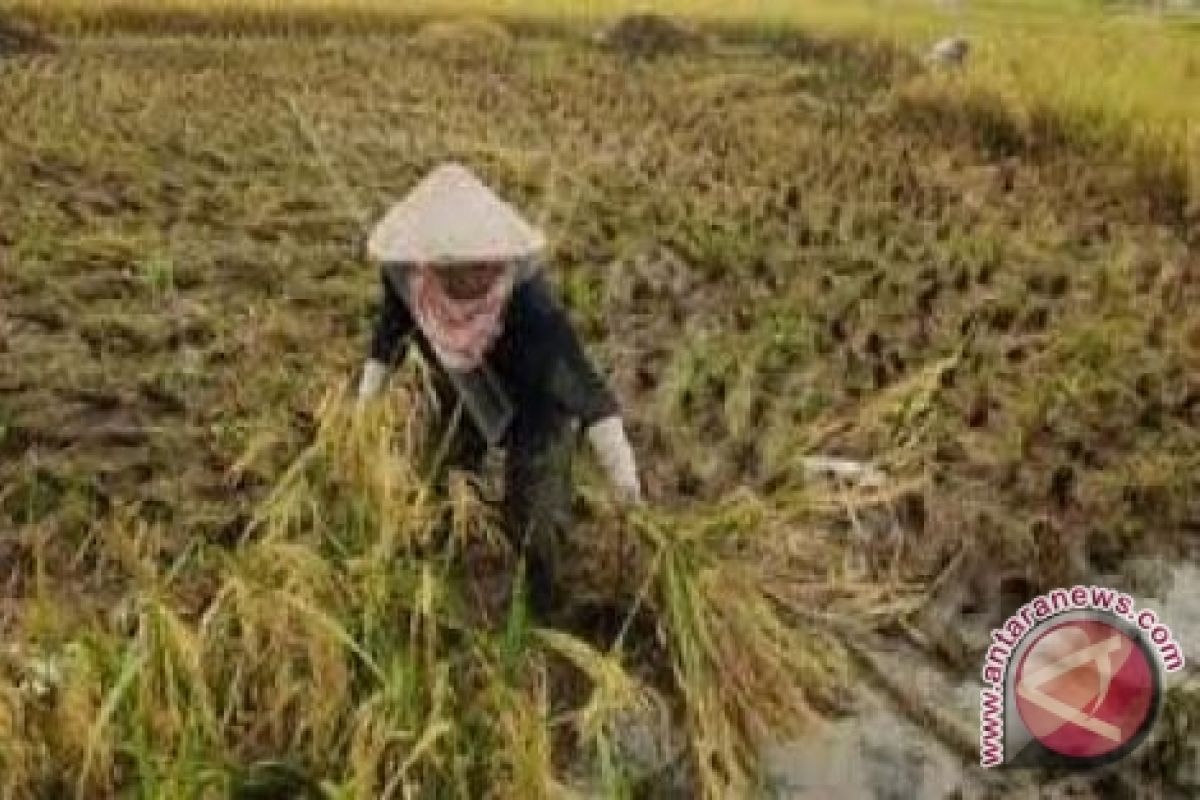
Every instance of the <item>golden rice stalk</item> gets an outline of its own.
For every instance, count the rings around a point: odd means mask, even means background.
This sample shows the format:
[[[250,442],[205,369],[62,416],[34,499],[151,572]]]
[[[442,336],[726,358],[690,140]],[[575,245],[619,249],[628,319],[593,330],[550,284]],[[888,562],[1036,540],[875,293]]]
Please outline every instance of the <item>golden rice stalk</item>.
[[[798,629],[786,623],[758,580],[759,563],[747,559],[741,540],[763,535],[764,511],[752,504],[730,503],[707,520],[639,515],[634,518],[635,527],[659,553],[652,602],[663,638],[669,645],[675,683],[684,701],[694,763],[702,793],[707,797],[750,796],[755,788],[759,747],[766,742],[798,734],[813,715],[809,698],[824,695],[844,681],[845,657],[831,639],[811,630]]]
[[[270,539],[248,544],[227,560],[222,584],[200,623],[207,673],[224,700],[220,718],[224,730],[244,745],[265,746],[276,752],[302,752],[317,761],[329,755],[351,702],[351,673],[348,654],[354,639],[337,621],[346,601],[338,572],[309,545]]]
[[[847,413],[834,414],[812,426],[793,450],[797,459],[835,439],[850,442],[858,449],[875,454],[873,462],[888,469],[891,474],[899,475],[914,471],[921,472],[927,460],[924,448],[937,421],[936,401],[944,376],[956,368],[962,358],[959,352],[926,365],[872,397],[867,402]]]
[[[355,712],[349,754],[351,787],[357,797],[368,798],[414,797],[440,783],[439,779],[451,772],[457,726],[450,711],[451,689],[448,664],[442,663],[434,675],[423,671],[411,660],[397,658],[391,665],[380,688],[365,700]]]
[[[497,800],[524,800],[529,797],[544,800],[569,797],[571,793],[556,777],[553,760],[552,728],[549,713],[549,686],[544,666],[530,665],[525,686],[513,686],[493,674],[483,692],[483,705],[490,715],[490,722],[499,743],[490,752],[488,797]]]
[[[281,476],[250,527],[271,536],[336,536],[342,543],[361,547],[368,544],[375,550],[371,557],[385,557],[402,550],[408,551],[428,543],[436,527],[438,509],[427,482],[420,473],[420,456],[425,447],[424,415],[411,374],[396,381],[401,386],[377,402],[361,405],[338,389],[327,392],[317,411],[318,429],[314,440]]]
[[[58,645],[65,633],[48,631],[35,625],[25,632],[28,639],[11,642],[0,651],[0,798],[38,794],[37,783],[51,778],[67,785],[89,760],[94,764],[89,780],[80,782],[77,793],[86,796],[104,796],[112,794],[116,746],[112,739],[92,742],[94,721],[100,717],[105,695],[105,660],[118,650],[113,641],[95,635]],[[53,614],[54,601],[41,597],[42,615]]]
[[[62,682],[55,695],[53,709],[46,722],[49,729],[45,735],[57,760],[73,770],[87,760],[91,762],[86,781],[82,779],[77,788],[77,794],[94,797],[112,794],[114,790],[116,751],[115,742],[110,738],[96,740],[88,738],[93,724],[100,717],[105,697],[104,668],[111,644],[98,642],[71,643],[67,648]]]
[[[383,400],[361,408],[341,396],[328,397],[319,414],[322,426],[317,441],[323,445],[335,480],[379,515],[377,521],[381,540],[390,540],[398,536],[405,540],[422,541],[428,533],[428,519],[413,515],[414,510],[427,510],[429,489],[418,472],[424,432],[415,427],[420,417],[415,399],[408,391],[393,391]]]
[[[169,762],[190,748],[215,742],[217,729],[212,700],[203,670],[201,641],[194,628],[181,619],[166,599],[155,593],[145,593],[136,597],[136,633],[122,654],[120,667],[89,730],[85,752],[77,783],[78,791],[82,796],[93,779],[94,771],[105,764],[114,741],[136,742],[140,756]]]
[[[581,738],[586,742],[595,742],[601,738],[610,735],[613,724],[621,716],[628,713],[648,713],[661,709],[662,701],[651,689],[630,675],[622,665],[618,655],[602,653],[586,642],[566,632],[541,627],[533,632],[537,641],[550,652],[565,659],[588,678],[592,688],[588,701],[583,707],[572,712],[570,716]]]
[[[202,667],[201,644],[194,628],[182,620],[166,599],[151,595],[140,598],[136,636],[130,647],[139,662],[138,677],[131,693],[133,720],[158,743],[178,743],[199,725],[206,734],[215,730],[211,699]]]
[[[94,534],[96,545],[96,571],[98,578],[110,571],[129,580],[136,586],[150,592],[159,584],[161,576],[160,555],[164,548],[164,534],[161,528],[139,517],[135,507],[123,507],[99,523]]]
[[[36,737],[27,700],[18,686],[0,678],[0,800],[33,800],[37,795],[38,785],[44,774],[45,766],[43,746]]]
[[[538,629],[533,632],[537,641],[549,654],[563,659],[588,678],[591,688],[587,701],[582,707],[566,712],[565,718],[574,728],[582,756],[588,759],[587,765],[596,771],[606,796],[621,797],[628,795],[630,778],[640,778],[658,772],[674,758],[669,709],[664,699],[651,688],[631,675],[622,665],[619,652],[602,653],[586,642],[570,634],[550,629]]]
[[[904,539],[902,530],[866,530],[856,538],[833,529],[849,520],[852,526],[867,515],[895,523],[894,503],[901,494],[922,484],[911,482],[891,482],[871,488],[846,488],[815,484],[780,490],[767,501],[747,493],[729,498],[721,505],[706,510],[709,519],[683,522],[682,526],[711,532],[725,527],[723,551],[737,550],[736,562],[751,570],[762,595],[786,612],[787,619],[824,628],[846,624],[870,626],[902,616],[918,607],[927,590],[923,582],[902,580],[897,573],[885,578],[864,571],[865,566],[855,566],[872,546],[886,545],[891,553],[893,566],[898,569],[897,552]]]

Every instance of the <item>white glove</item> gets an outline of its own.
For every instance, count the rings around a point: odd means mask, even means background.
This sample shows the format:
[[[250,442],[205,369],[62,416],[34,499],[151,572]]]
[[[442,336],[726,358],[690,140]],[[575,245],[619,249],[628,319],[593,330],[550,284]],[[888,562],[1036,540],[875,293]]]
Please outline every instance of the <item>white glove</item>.
[[[621,418],[617,416],[609,416],[595,423],[587,429],[587,436],[599,462],[605,471],[621,502],[627,504],[636,505],[642,502],[641,486],[638,475],[635,459]]]
[[[368,359],[363,367],[358,390],[358,400],[360,404],[370,400],[378,394],[386,381],[390,371],[389,367],[382,362],[374,359]]]

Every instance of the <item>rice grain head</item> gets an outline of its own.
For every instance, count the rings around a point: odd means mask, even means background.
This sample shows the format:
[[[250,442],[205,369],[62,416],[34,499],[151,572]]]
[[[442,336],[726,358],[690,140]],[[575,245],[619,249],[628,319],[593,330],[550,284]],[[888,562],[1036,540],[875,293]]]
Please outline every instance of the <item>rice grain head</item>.
[[[306,544],[269,539],[248,543],[227,559],[223,581],[201,624],[207,676],[224,700],[221,718],[223,725],[252,723],[240,734],[244,744],[265,747],[275,752],[302,752],[319,762],[334,746],[351,701],[350,643],[355,639],[340,621],[347,600],[341,586],[341,576],[314,548]]]

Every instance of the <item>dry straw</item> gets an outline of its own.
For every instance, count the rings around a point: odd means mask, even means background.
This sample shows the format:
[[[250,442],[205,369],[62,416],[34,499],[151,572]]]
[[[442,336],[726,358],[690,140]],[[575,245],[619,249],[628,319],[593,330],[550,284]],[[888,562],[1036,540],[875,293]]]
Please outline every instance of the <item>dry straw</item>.
[[[698,794],[708,797],[747,796],[761,782],[757,757],[764,744],[802,734],[818,709],[831,705],[848,680],[848,659],[837,635],[903,610],[910,587],[854,579],[844,572],[846,543],[825,535],[812,521],[839,508],[813,488],[795,487],[768,498],[744,493],[692,510],[649,509],[618,516],[596,504],[601,548],[630,538],[637,590],[617,641],[589,641],[564,630],[536,628],[519,601],[496,628],[478,623],[465,593],[462,555],[479,546],[504,556],[504,538],[477,481],[454,475],[443,493],[426,479],[423,454],[438,443],[426,431],[419,373],[409,370],[385,401],[361,409],[337,390],[323,398],[313,439],[281,474],[238,544],[192,549],[161,567],[160,534],[131,517],[92,538],[105,576],[124,576],[128,591],[109,620],[83,619],[47,657],[54,663],[52,683],[37,695],[19,680],[30,659],[22,655],[0,683],[0,729],[7,796],[31,798],[51,784],[69,784],[80,797],[104,796],[137,787],[149,796],[203,797],[261,782],[316,786],[329,797],[558,797],[597,783],[611,796],[623,796],[639,781],[654,781],[681,759]],[[249,470],[269,448],[255,446],[237,470]],[[657,644],[648,641],[634,618],[651,620]],[[824,597],[825,614],[806,613],[814,596]],[[518,567],[514,598],[524,596]]]

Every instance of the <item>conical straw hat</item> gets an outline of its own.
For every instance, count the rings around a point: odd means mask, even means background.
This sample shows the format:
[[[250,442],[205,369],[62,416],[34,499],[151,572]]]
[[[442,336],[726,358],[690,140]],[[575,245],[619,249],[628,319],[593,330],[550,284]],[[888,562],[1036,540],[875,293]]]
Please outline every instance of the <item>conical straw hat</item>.
[[[394,264],[449,264],[485,261],[516,261],[534,256],[546,246],[545,236],[530,224],[511,206],[502,200],[465,167],[452,163],[440,166],[420,182],[406,198],[391,208],[372,233],[368,242],[369,255],[380,262]]]

